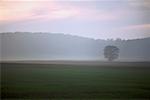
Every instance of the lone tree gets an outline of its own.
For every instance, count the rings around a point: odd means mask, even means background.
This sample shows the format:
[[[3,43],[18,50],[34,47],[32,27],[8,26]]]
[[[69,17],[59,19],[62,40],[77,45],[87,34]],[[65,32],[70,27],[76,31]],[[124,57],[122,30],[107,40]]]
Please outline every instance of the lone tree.
[[[119,48],[115,46],[109,45],[110,46],[106,46],[104,49],[104,54],[105,58],[109,59],[108,60],[108,61],[112,61],[118,58],[119,56]]]

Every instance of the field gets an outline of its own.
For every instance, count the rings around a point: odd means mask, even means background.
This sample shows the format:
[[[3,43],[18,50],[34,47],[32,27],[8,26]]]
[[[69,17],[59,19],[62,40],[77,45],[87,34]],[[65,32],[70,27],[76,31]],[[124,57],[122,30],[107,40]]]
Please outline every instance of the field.
[[[72,100],[70,99],[77,100],[96,100],[103,99],[101,100],[108,99],[106,100],[115,99],[122,99],[120,100],[129,99],[136,99],[134,100],[141,99],[150,99],[150,63],[119,63],[99,64],[101,65],[95,64],[73,64],[48,64],[26,63],[1,63],[1,97],[4,99],[39,99],[66,100],[64,99]]]

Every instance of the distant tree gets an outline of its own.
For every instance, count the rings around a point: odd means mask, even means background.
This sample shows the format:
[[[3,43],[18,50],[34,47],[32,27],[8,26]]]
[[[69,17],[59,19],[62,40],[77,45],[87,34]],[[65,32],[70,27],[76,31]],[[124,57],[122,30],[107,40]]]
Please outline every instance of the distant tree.
[[[118,38],[114,41],[119,42],[123,41],[122,40],[121,38]]]
[[[108,59],[108,61],[112,61],[118,58],[119,56],[119,48],[115,46],[109,45],[110,46],[106,46],[104,49],[104,57]]]

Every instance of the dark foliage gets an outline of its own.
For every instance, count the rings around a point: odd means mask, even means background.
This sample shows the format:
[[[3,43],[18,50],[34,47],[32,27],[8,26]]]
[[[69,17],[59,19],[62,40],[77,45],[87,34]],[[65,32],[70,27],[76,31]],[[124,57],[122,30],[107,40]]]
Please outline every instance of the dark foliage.
[[[107,46],[104,48],[104,54],[105,58],[109,59],[108,60],[108,61],[112,61],[118,58],[119,56],[119,48],[115,46],[109,46],[111,45]]]

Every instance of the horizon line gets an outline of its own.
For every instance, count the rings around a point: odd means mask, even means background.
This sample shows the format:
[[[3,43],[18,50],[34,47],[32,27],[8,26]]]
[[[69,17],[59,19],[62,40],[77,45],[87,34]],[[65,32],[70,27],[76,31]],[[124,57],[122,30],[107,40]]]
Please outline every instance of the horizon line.
[[[0,32],[0,34],[11,33],[37,33],[50,34],[56,34],[67,35],[79,37],[91,39],[96,40],[109,40],[114,41],[119,40],[124,41],[125,39],[125,41],[129,40],[133,40],[144,39],[150,38],[150,37],[143,37],[139,38],[127,39],[118,37],[116,38],[105,38],[107,39],[101,38],[94,38],[86,36],[76,35],[71,34],[67,33],[63,33],[53,32],[40,32],[42,31],[37,32],[25,31],[8,31],[6,32]]]

